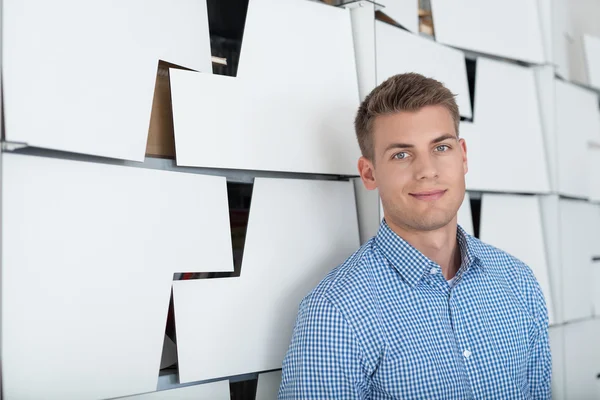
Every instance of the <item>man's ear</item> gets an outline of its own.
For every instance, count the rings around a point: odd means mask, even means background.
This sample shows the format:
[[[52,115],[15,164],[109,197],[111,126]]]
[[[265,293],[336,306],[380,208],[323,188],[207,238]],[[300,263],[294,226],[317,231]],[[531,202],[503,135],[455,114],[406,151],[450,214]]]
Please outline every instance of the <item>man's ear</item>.
[[[364,185],[367,190],[373,190],[377,188],[374,165],[370,160],[363,156],[358,159],[358,170],[361,178]]]
[[[462,138],[460,139],[459,140],[460,146],[462,150],[463,164],[464,173],[465,175],[468,171],[468,165],[467,148],[466,141]]]

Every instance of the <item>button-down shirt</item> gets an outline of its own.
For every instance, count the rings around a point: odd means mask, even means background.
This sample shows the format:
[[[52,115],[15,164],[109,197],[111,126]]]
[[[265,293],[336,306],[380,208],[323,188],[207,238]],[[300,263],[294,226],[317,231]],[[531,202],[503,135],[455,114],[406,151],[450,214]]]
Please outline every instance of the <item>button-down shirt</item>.
[[[462,260],[460,268],[450,284],[443,277],[440,267],[396,234],[383,221],[377,234],[343,264],[331,271],[317,287],[301,302],[290,346],[283,363],[283,377],[279,392],[279,399],[550,399],[551,357],[548,338],[548,315],[542,291],[530,268],[518,259],[467,234],[459,226],[457,237]]]

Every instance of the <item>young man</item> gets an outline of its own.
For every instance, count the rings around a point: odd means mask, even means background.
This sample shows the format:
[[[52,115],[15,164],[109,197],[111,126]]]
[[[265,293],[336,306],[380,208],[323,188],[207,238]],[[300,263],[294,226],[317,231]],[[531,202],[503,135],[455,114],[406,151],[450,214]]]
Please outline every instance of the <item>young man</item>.
[[[392,77],[373,90],[360,106],[354,123],[362,155],[358,163],[359,172],[366,189],[379,189],[385,216],[378,233],[343,264],[332,271],[301,303],[290,347],[283,364],[283,377],[279,393],[281,399],[550,399],[551,358],[548,340],[548,319],[544,296],[530,268],[519,260],[465,233],[457,224],[457,212],[464,198],[467,167],[467,148],[464,140],[459,138],[459,113],[453,94],[439,82],[416,74],[403,74]]]

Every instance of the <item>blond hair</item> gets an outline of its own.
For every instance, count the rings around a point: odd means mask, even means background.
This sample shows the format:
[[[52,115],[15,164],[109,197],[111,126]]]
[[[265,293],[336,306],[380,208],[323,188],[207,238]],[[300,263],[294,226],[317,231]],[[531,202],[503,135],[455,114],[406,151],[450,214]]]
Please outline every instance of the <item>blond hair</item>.
[[[372,128],[376,116],[406,111],[416,111],[427,106],[442,105],[449,111],[453,119],[457,136],[459,131],[460,113],[455,99],[455,95],[440,82],[416,73],[406,73],[392,76],[371,91],[359,107],[355,120],[355,130],[362,155],[370,160],[374,161],[374,149]]]

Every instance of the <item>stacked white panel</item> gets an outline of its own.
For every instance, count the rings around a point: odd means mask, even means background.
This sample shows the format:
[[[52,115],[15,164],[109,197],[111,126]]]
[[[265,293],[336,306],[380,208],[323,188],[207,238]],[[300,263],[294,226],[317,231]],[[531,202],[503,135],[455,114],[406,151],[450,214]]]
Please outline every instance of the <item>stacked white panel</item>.
[[[474,235],[474,230],[472,214],[471,206],[470,197],[469,193],[467,192],[464,197],[463,202],[461,206],[458,211],[457,220],[458,224],[470,235]]]
[[[546,193],[550,191],[550,184],[545,151],[540,110],[537,94],[536,79],[533,69],[479,57],[477,61],[474,118],[474,124],[461,123],[461,135],[466,139],[470,170],[467,176],[467,190],[477,190],[525,193]]]
[[[570,68],[569,75],[566,79],[586,85],[590,85],[588,70],[586,64],[585,35],[600,37],[600,7],[600,2],[593,0],[582,1],[562,0],[568,3],[567,11],[571,29],[567,38],[571,44],[569,48],[568,59]]]
[[[350,8],[352,30],[354,45],[354,56],[356,64],[359,93],[359,98],[361,102],[377,85],[376,80],[376,51],[375,28],[376,21],[374,17],[376,6],[372,3],[361,3],[360,6]]]
[[[201,384],[166,390],[143,394],[122,398],[124,400],[231,400],[230,387],[229,380],[223,380],[223,381]]]
[[[357,175],[356,166],[359,151],[353,129],[353,121],[359,102],[350,11],[304,0],[251,0],[248,7],[237,78],[177,70],[170,71],[177,165],[189,166],[350,175]]]
[[[600,89],[600,37],[589,35],[583,35],[583,41],[585,53],[587,71],[588,83],[591,86]]]
[[[2,72],[6,136],[7,140],[26,143],[31,146],[130,160],[143,161],[145,153],[158,61],[162,60],[189,68],[211,73],[211,65],[206,1],[176,0],[168,3],[158,0],[118,0],[104,1],[52,0],[5,0],[3,4]]]
[[[593,313],[595,317],[600,317],[600,260],[594,262],[592,266],[592,295],[593,309]]]
[[[233,270],[225,178],[11,154],[3,154],[2,175],[2,364],[3,392],[7,399],[33,398],[88,399],[111,398],[156,390],[173,272]]]
[[[418,1],[408,0],[379,0],[376,2],[380,4],[384,7],[381,11],[407,30],[415,33],[419,33],[419,18],[418,14],[419,10],[419,5]]]
[[[352,182],[255,178],[253,193],[240,278],[208,279],[174,282],[173,290],[179,361],[180,382],[188,382],[280,368],[291,337],[298,306],[301,300],[327,273],[357,250],[359,241],[353,186]]]
[[[590,201],[595,202],[600,202],[600,142],[590,146],[588,151],[589,161],[590,159],[589,193],[589,197]]]
[[[592,292],[593,312],[595,317],[600,317],[600,206],[593,206],[595,210],[592,214],[590,219],[594,230],[592,234],[591,253],[593,258],[592,267]]]
[[[591,317],[593,305],[592,286],[592,261],[594,242],[597,238],[593,235],[596,231],[594,213],[598,213],[598,206],[584,201],[565,199],[560,199],[559,206],[560,241],[562,278],[561,282],[562,290],[562,304],[564,321],[572,321]]]
[[[556,98],[555,104],[557,153],[554,162],[558,163],[558,189],[560,194],[580,198],[588,198],[590,194],[590,180],[592,175],[591,164],[591,155],[588,148],[590,141],[599,141],[600,133],[600,113],[598,109],[598,96],[591,91],[560,80],[555,80]]]
[[[539,197],[541,211],[542,223],[549,277],[551,285],[551,291],[554,302],[554,323],[557,324],[564,322],[562,274],[561,259],[562,248],[561,244],[560,215],[560,200],[558,195],[546,195]]]
[[[552,377],[551,381],[552,389],[552,398],[556,400],[565,400],[565,366],[564,343],[564,326],[551,326],[549,329],[549,341],[552,359]]]
[[[431,0],[431,5],[435,27],[436,40],[447,45],[469,50],[532,63],[545,63],[545,57],[540,15],[537,1],[531,0],[514,0],[492,1],[468,0]]]
[[[534,70],[539,107],[541,115],[541,120],[547,165],[551,190],[554,194],[558,191],[559,183],[559,174],[558,170],[559,166],[559,157],[558,143],[556,133],[556,105],[555,68],[551,66],[536,66]]]
[[[462,51],[443,46],[431,40],[412,34],[394,26],[378,21],[376,25],[377,83],[379,84],[394,75],[401,73],[415,72],[442,82],[452,93],[456,94],[456,99],[461,116],[472,117],[471,104],[467,77],[465,57]]]
[[[600,372],[600,348],[597,344],[600,333],[600,319],[593,319],[585,321],[580,321],[570,324],[564,326],[564,347],[565,398],[570,399],[596,399],[600,398],[600,387],[597,376]]]
[[[573,48],[573,40],[574,36],[571,24],[570,9],[569,0],[538,0],[546,62],[556,73],[556,75],[568,80],[570,76],[570,66],[569,55]]]
[[[258,379],[257,390],[255,400],[277,400],[277,396],[278,392],[282,379],[282,370],[267,373],[263,373],[259,374]]]

